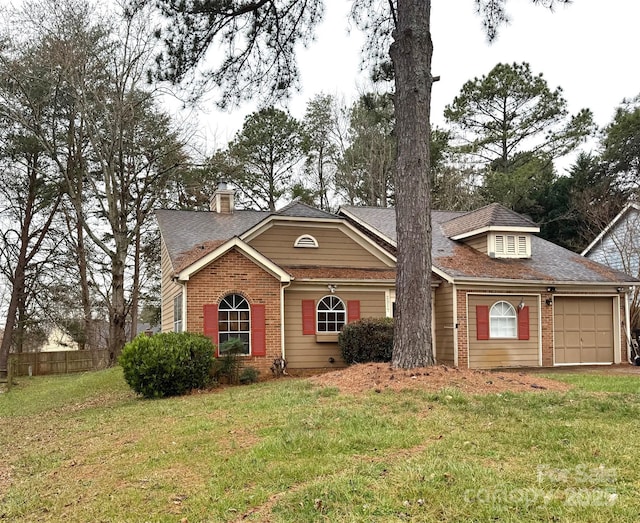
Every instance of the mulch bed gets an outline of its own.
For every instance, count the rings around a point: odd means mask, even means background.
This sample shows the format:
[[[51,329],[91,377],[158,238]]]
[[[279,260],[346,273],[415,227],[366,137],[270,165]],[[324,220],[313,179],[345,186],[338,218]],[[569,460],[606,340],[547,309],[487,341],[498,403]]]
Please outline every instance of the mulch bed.
[[[456,388],[465,393],[472,394],[481,394],[505,392],[556,391],[566,391],[570,389],[570,385],[550,379],[517,371],[511,372],[502,372],[466,369],[443,366],[437,366],[407,370],[393,368],[387,363],[355,364],[346,368],[307,378],[314,384],[324,387],[336,387],[343,393],[354,394],[372,391],[381,392],[387,390],[419,389],[436,392],[447,387]]]

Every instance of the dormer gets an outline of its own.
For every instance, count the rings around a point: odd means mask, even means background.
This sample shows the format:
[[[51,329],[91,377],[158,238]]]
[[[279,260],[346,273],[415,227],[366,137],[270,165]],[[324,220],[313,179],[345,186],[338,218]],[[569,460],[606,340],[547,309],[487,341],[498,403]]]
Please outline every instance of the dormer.
[[[455,218],[443,224],[445,232],[451,240],[460,241],[493,258],[528,258],[532,257],[531,246],[531,235],[539,232],[539,227],[529,219],[496,203],[490,205]]]

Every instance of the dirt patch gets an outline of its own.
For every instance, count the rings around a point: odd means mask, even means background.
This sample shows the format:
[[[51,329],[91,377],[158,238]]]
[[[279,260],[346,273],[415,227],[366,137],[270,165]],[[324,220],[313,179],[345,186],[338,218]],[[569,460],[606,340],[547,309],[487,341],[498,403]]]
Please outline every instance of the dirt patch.
[[[308,378],[314,384],[324,387],[336,387],[343,393],[356,394],[371,391],[381,392],[387,390],[419,389],[436,392],[444,388],[456,388],[465,393],[472,394],[482,394],[504,392],[524,392],[550,390],[555,391],[569,391],[570,385],[536,375],[532,375],[522,372],[501,372],[465,369],[443,366],[438,366],[405,370],[392,368],[389,364],[376,363],[354,365],[347,368]]]

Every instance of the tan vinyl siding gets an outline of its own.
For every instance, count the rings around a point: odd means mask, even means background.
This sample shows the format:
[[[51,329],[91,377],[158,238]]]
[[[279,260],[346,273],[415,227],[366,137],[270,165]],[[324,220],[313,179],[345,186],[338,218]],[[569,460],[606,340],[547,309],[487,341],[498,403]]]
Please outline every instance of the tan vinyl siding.
[[[468,296],[469,368],[480,368],[530,366],[539,366],[539,297],[531,295],[526,296],[516,295],[476,295],[472,294]],[[490,307],[498,301],[507,301],[516,309],[522,298],[529,308],[529,340],[509,339],[497,339],[477,340],[476,311],[476,305],[486,305]]]
[[[437,363],[441,364],[454,365],[454,345],[455,323],[453,307],[453,286],[447,282],[443,282],[435,291],[434,318],[435,316],[435,329],[436,351]]]
[[[365,248],[342,231],[337,227],[329,226],[323,227],[299,225],[293,226],[275,225],[250,241],[250,245],[277,264],[288,266],[325,266],[359,268],[383,268],[389,266],[372,254]],[[311,235],[317,240],[319,248],[294,248],[294,242],[302,235]]]
[[[487,245],[487,237],[484,233],[483,235],[473,237],[465,240],[464,243],[465,243],[476,250],[485,254],[489,253],[488,252]]]
[[[182,285],[175,283],[172,279],[174,272],[171,264],[169,255],[163,240],[161,243],[161,271],[162,275],[161,286],[161,328],[162,332],[169,332],[173,331],[174,325],[174,298],[183,291]]]
[[[303,335],[302,326],[302,300],[313,300],[317,302],[329,293],[327,291],[319,290],[312,291],[298,290],[285,290],[285,354],[289,369],[296,369],[345,367],[337,342],[317,342],[315,335]],[[338,290],[335,294],[347,305],[347,301],[360,300],[360,317],[385,317],[385,294],[384,290],[376,291],[363,291],[351,290],[343,292]],[[334,358],[335,363],[330,363],[328,358]]]

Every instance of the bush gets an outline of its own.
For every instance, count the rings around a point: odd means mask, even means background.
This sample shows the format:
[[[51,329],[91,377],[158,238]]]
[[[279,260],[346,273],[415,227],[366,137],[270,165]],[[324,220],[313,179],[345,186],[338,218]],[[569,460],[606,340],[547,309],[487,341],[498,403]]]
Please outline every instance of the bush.
[[[125,380],[134,391],[148,398],[181,395],[193,389],[202,388],[208,385],[210,378],[210,372],[214,359],[214,348],[209,338],[196,334],[170,332],[152,336],[140,335],[124,347],[119,362],[123,369]]]
[[[365,318],[349,324],[345,325],[339,336],[338,342],[344,359],[347,364],[371,362],[391,362],[393,343],[393,318]]]
[[[239,376],[239,382],[242,384],[249,384],[257,382],[259,377],[259,370],[254,367],[246,367],[242,369],[242,370]]]

